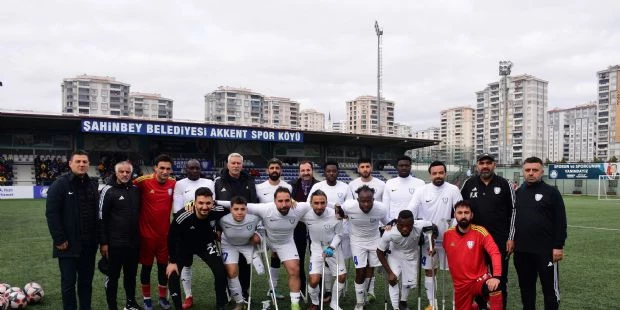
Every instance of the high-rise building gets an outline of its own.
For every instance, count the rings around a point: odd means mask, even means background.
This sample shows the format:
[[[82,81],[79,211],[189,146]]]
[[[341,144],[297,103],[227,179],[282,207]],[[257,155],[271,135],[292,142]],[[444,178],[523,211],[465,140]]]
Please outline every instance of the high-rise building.
[[[598,128],[596,156],[603,160],[608,160],[612,157],[620,158],[620,69],[620,65],[615,65],[601,71],[597,72],[598,95],[597,116]]]
[[[440,138],[442,142],[440,144],[440,157],[443,161],[452,162],[466,161],[471,162],[474,156],[474,110],[469,107],[456,107],[440,111]]]
[[[435,146],[431,146],[412,150],[412,158],[415,158],[417,162],[430,162],[434,160],[440,160],[440,155],[439,157],[441,146],[436,144]],[[425,130],[415,131],[412,133],[412,137],[417,139],[436,140],[440,140],[440,127],[431,127]]]
[[[131,92],[129,98],[129,108],[131,117],[158,120],[173,120],[173,100],[164,98],[159,94],[147,93],[143,93]]]
[[[476,103],[475,154],[487,152],[495,156],[501,164],[521,163],[526,158],[532,156],[543,158],[547,153],[546,149],[547,145],[545,135],[546,114],[548,97],[548,82],[530,75],[508,76],[508,100],[504,99],[503,87],[499,81],[491,83],[483,90],[476,93]]]
[[[205,96],[205,121],[210,123],[239,125],[244,126],[262,126],[265,122],[263,117],[264,95],[245,88],[236,88],[224,86],[220,86],[214,91]]]
[[[325,131],[325,118],[324,113],[319,112],[313,109],[305,109],[300,111],[300,118],[301,130],[308,131]]]
[[[412,137],[412,131],[411,126],[404,124],[395,122],[394,125],[394,136],[401,137]]]
[[[299,103],[288,98],[276,97],[265,97],[263,107],[263,116],[264,124],[263,126],[275,128],[294,129],[300,129],[300,105]]]
[[[394,102],[386,99],[381,99],[381,120],[378,119],[378,113],[377,96],[360,96],[353,100],[346,102],[347,126],[347,132],[361,134],[370,134],[375,135],[379,134],[379,125],[381,125],[381,135],[394,135]]]
[[[61,85],[62,93],[62,113],[71,115],[125,116],[130,117],[132,113],[129,106],[130,84],[117,81],[114,77],[107,77],[84,75],[80,75],[74,78],[66,78]]]
[[[596,110],[597,108],[596,102],[590,102],[589,104],[577,106],[573,108],[565,109],[555,109],[548,111],[547,139],[548,145],[546,158],[551,161],[586,162],[592,161],[595,156],[596,128],[597,116]]]
[[[331,130],[332,132],[347,133],[347,128],[346,121],[342,120],[338,120],[340,121],[333,121],[331,124]]]

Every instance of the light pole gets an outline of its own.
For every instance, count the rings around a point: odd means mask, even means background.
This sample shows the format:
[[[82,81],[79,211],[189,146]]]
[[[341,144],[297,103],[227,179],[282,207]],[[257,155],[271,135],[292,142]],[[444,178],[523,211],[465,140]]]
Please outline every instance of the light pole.
[[[504,126],[503,145],[500,149],[503,154],[500,154],[500,163],[507,165],[509,156],[508,136],[509,132],[508,130],[509,126],[508,117],[508,96],[509,92],[508,85],[508,77],[511,72],[511,68],[513,64],[511,61],[499,61],[499,74],[502,78],[502,85],[504,93]]]
[[[378,50],[377,54],[378,58],[377,75],[377,115],[378,121],[377,119],[378,131],[379,135],[383,134],[382,133],[381,116],[381,82],[382,72],[381,43],[381,39],[383,34],[383,30],[379,26],[378,21],[376,21],[374,26],[378,41]]]

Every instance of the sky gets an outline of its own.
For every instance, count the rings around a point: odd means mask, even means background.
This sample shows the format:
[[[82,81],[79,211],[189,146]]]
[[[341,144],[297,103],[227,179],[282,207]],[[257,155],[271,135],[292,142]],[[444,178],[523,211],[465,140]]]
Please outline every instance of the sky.
[[[383,29],[383,97],[395,101],[395,121],[406,124],[417,130],[439,125],[440,110],[458,106],[475,106],[475,93],[498,79],[498,60],[513,61],[512,74],[530,74],[549,82],[549,108],[568,108],[597,99],[596,72],[620,63],[620,0],[602,1],[323,1],[56,1],[24,1],[6,1],[0,10],[0,82],[0,109],[61,113],[61,80],[83,74],[114,77],[119,81],[131,84],[131,91],[157,93],[174,100],[174,118],[181,120],[204,120],[204,95],[221,86],[245,87],[268,96],[288,97],[301,103],[301,109],[314,108],[337,120],[345,119],[345,102],[361,95],[377,95],[377,39],[374,28],[375,19]]]

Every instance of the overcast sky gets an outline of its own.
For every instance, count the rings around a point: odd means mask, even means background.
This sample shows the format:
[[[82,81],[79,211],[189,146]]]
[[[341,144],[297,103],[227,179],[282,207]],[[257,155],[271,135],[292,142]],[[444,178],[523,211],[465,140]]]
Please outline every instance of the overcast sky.
[[[0,90],[0,108],[60,113],[61,109],[61,79],[83,74],[112,76],[131,85],[131,91],[159,93],[174,100],[174,119],[204,119],[204,95],[222,85],[248,88],[266,95],[288,97],[300,102],[302,108],[316,108],[336,120],[345,118],[345,101],[361,95],[376,95],[377,42],[373,21],[378,20],[384,31],[384,97],[396,102],[396,121],[408,124],[417,129],[439,126],[439,110],[456,106],[475,106],[475,93],[498,78],[498,61],[505,58],[514,62],[512,75],[527,73],[549,81],[549,107],[570,107],[597,99],[596,72],[620,63],[620,1],[265,1],[4,1],[0,9],[0,80],[4,85]]]

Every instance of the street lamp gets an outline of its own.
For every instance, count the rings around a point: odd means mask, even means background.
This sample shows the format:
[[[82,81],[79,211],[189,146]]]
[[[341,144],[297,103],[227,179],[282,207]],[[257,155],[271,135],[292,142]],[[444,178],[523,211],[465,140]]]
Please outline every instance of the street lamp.
[[[379,135],[383,134],[382,133],[382,129],[381,122],[382,122],[381,115],[381,78],[382,74],[381,51],[381,38],[383,34],[383,30],[379,26],[378,21],[375,21],[374,25],[376,34],[378,39],[378,50],[377,54],[378,58],[377,75],[377,115],[378,121],[377,119],[378,131]]]
[[[500,162],[507,166],[509,157],[508,134],[509,134],[508,130],[509,126],[508,119],[508,93],[509,95],[508,86],[508,77],[511,72],[511,68],[513,64],[511,61],[499,61],[499,74],[502,78],[502,84],[504,92],[504,126],[503,147],[499,149],[505,154],[500,154]]]

